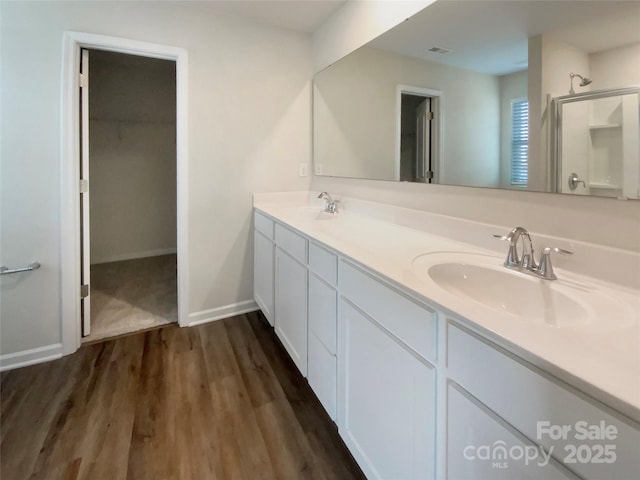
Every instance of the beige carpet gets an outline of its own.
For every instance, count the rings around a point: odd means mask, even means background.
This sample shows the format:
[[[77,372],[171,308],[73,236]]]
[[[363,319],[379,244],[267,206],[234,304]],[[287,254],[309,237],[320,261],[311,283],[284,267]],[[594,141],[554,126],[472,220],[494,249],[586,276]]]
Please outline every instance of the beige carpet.
[[[116,262],[91,265],[91,334],[82,341],[93,341],[177,322],[177,256],[173,254]]]

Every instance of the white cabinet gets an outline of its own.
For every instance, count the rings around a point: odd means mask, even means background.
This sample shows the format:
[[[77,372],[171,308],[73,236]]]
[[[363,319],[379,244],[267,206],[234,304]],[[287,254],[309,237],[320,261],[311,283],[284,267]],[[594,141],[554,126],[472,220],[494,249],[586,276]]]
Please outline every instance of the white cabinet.
[[[350,262],[341,259],[338,266],[338,286],[341,295],[338,306],[338,423],[340,435],[369,479],[433,479],[435,474],[436,416],[436,402],[437,316],[435,311],[409,297],[369,272]]]
[[[308,334],[307,315],[308,275],[305,263],[300,263],[306,261],[306,239],[276,224],[275,283],[275,331],[284,346],[303,376],[307,377],[307,338]],[[281,243],[277,240],[286,239]],[[283,250],[282,245],[288,250]]]
[[[319,340],[331,354],[336,354],[337,302],[337,296],[336,289],[322,280],[311,270],[309,278],[309,333],[317,337]]]
[[[256,212],[254,218],[254,299],[271,325],[274,326],[274,264],[275,246],[273,241],[274,235],[274,222],[267,217]]]
[[[425,307],[389,285],[380,281],[370,273],[349,262],[342,260],[339,266],[339,288],[342,294],[355,304],[365,313],[376,320],[381,326],[400,338],[411,349],[434,364],[437,357],[437,316],[435,311]]]
[[[308,344],[308,381],[314,392],[331,418],[336,421],[336,398],[337,366],[336,362],[337,292],[335,286],[337,276],[337,256],[316,244],[309,243],[309,301],[308,316],[309,321]]]
[[[337,381],[336,377],[337,373],[336,355],[331,353],[323,343],[314,335],[309,332],[308,347],[308,380],[311,387],[331,419],[335,422],[337,417],[336,407],[337,397]]]
[[[553,457],[581,477],[587,479],[616,478],[622,479],[635,478],[640,470],[640,429],[637,423],[613,413],[610,409],[499,347],[477,334],[454,322],[449,322],[447,326],[448,340],[448,376],[516,430],[551,452]],[[593,431],[594,438],[584,438],[583,431]],[[563,434],[554,435],[559,428],[564,428]],[[612,432],[606,438],[602,438],[606,431]],[[450,419],[453,413],[447,412]]]
[[[332,419],[337,423],[341,436],[368,479],[440,479],[457,480],[526,478],[535,479],[632,479],[640,470],[640,424],[532,365],[473,328],[473,323],[428,306],[428,300],[416,296],[397,284],[303,236],[297,231],[256,211],[254,298],[274,327],[275,332]],[[587,427],[615,428],[615,440],[576,439],[577,429],[581,422]],[[552,439],[549,430],[539,431],[540,422],[548,427],[569,428],[566,439]],[[615,462],[606,462],[614,452]]]
[[[513,429],[466,392],[455,385],[449,384],[447,395],[447,479],[452,480],[511,480],[515,479],[564,480],[576,478],[560,465],[546,452]]]
[[[369,479],[433,479],[435,463],[435,389],[436,373],[433,367],[371,318],[362,313],[346,300],[341,299],[339,303],[338,367],[338,421],[339,431],[347,446]]]

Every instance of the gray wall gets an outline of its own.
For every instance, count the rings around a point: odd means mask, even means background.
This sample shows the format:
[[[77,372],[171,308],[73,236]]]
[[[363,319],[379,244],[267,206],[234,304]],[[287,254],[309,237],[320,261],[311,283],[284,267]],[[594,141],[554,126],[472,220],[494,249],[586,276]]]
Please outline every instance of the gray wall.
[[[91,264],[176,252],[176,99],[175,62],[94,50],[90,54],[90,171]]]

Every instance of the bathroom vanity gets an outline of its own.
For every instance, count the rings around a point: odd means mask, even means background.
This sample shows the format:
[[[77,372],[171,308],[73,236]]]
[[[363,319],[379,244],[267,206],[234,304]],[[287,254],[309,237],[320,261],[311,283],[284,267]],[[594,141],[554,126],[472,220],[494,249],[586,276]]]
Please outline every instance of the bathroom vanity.
[[[638,259],[627,251],[601,252],[596,246],[533,236],[535,247],[558,246],[576,251],[572,258],[555,259],[558,280],[545,280],[503,268],[506,246],[490,234],[507,232],[498,227],[357,200],[344,200],[337,215],[324,212],[322,203],[307,193],[254,195],[255,256],[254,297],[289,354],[339,429],[339,434],[369,479],[569,479],[636,478],[640,468],[640,345],[638,285],[617,285],[605,270],[597,280],[579,271],[584,254],[596,262],[605,257],[610,270],[636,268]]]

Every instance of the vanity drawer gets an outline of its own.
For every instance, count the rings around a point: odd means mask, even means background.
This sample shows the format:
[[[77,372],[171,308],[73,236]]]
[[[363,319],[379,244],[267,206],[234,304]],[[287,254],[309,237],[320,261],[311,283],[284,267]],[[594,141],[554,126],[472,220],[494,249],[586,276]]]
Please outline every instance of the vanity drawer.
[[[307,241],[304,237],[285,227],[277,223],[275,224],[275,242],[277,246],[300,262],[306,265],[307,263]]]
[[[310,241],[309,246],[309,266],[311,270],[328,283],[334,286],[337,284],[337,256],[329,251]]]
[[[555,461],[544,461],[537,445],[507,425],[456,384],[449,384],[447,390],[447,446],[446,450],[448,478],[453,480],[464,479],[505,480],[521,479],[538,480],[576,480],[576,477]],[[517,458],[517,452],[527,449],[529,456]],[[482,450],[488,447],[491,456],[483,455]],[[511,456],[507,454],[509,450],[515,453]],[[534,451],[536,458],[531,460]]]
[[[447,327],[448,348],[447,359],[449,376],[495,413],[529,438],[548,449],[552,448],[552,456],[568,468],[586,479],[615,478],[626,479],[635,477],[640,469],[640,427],[637,423],[610,410],[589,397],[466,329],[450,322]],[[584,430],[595,428],[602,431],[603,427],[616,430],[615,438],[581,439]],[[601,449],[612,444],[616,460],[612,463],[596,463],[604,459]],[[567,434],[553,439],[547,428],[552,426],[566,429]],[[581,456],[576,457],[575,452],[578,447]],[[596,458],[595,462],[584,459]]]
[[[255,210],[254,215],[254,226],[255,230],[261,233],[271,240],[275,239],[274,238],[274,221],[268,217],[262,214]]]
[[[436,312],[420,304],[401,293],[393,287],[375,278],[369,274],[349,263],[341,261],[339,265],[339,289],[342,295],[347,298],[387,330],[424,358],[433,363],[436,361],[437,319]]]

